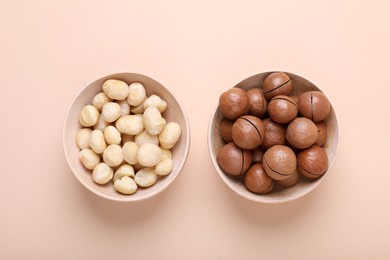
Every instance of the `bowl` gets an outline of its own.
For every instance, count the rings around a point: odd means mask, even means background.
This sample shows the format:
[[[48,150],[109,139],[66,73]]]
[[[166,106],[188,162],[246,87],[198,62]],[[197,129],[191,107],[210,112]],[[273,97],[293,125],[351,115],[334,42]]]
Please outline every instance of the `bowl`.
[[[190,131],[188,121],[182,107],[171,92],[158,82],[151,78],[140,74],[132,73],[119,73],[106,76],[96,80],[80,90],[69,107],[64,120],[62,138],[65,156],[71,170],[80,183],[93,193],[101,197],[111,200],[125,202],[140,201],[154,196],[158,194],[169,186],[179,174],[186,160],[188,154],[190,142]],[[76,145],[75,138],[78,131],[82,127],[78,121],[79,113],[84,105],[91,104],[94,96],[98,93],[102,91],[103,82],[108,79],[116,79],[124,81],[129,84],[133,82],[139,82],[143,84],[146,90],[147,95],[155,94],[159,96],[167,102],[168,106],[163,115],[167,122],[174,121],[178,123],[181,127],[182,133],[180,138],[172,150],[174,165],[172,172],[168,175],[160,177],[158,181],[151,187],[147,188],[139,188],[136,193],[129,195],[124,195],[117,192],[111,180],[107,185],[99,185],[94,182],[92,178],[92,172],[83,167],[79,159],[79,150]]]
[[[208,147],[212,162],[218,174],[225,184],[232,190],[244,198],[254,201],[264,203],[280,203],[295,200],[307,194],[316,188],[324,179],[326,177],[330,175],[331,169],[335,161],[339,145],[339,130],[338,123],[335,111],[331,104],[331,111],[329,116],[324,120],[327,126],[327,143],[323,146],[328,157],[328,170],[323,176],[317,179],[310,181],[301,178],[297,184],[288,188],[278,189],[266,194],[256,194],[247,190],[242,180],[239,178],[228,175],[224,173],[218,164],[217,159],[218,150],[225,144],[220,136],[219,129],[219,124],[224,117],[217,106],[210,120],[208,132]],[[292,80],[294,87],[293,95],[299,95],[305,92],[314,90],[321,91],[320,89],[308,80],[302,77],[292,73],[285,72]],[[235,86],[247,90],[251,88],[251,83],[256,83],[260,82],[261,87],[265,78],[274,71],[256,74],[240,82]]]

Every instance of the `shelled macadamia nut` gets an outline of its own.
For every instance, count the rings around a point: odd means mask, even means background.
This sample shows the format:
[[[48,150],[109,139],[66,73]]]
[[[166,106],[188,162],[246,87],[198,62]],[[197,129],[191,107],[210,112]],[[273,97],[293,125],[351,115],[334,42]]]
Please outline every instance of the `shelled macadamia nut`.
[[[79,121],[82,126],[86,127],[90,127],[95,125],[98,121],[99,117],[99,113],[98,109],[91,105],[87,105],[82,108],[80,113],[79,116]]]
[[[172,153],[169,149],[165,149],[161,147],[160,146],[161,154],[161,160],[163,160],[167,158],[173,159],[172,158]]]
[[[134,194],[137,190],[137,185],[133,179],[127,176],[124,176],[120,179],[115,180],[114,185],[115,189],[119,192],[123,194],[128,195]]]
[[[143,131],[134,137],[134,142],[139,146],[144,143],[152,143],[158,146],[159,145],[159,141],[158,136],[148,134],[145,130]]]
[[[128,103],[132,106],[139,106],[145,100],[146,96],[146,91],[144,87],[141,83],[136,82],[129,84],[129,94],[127,98]]]
[[[144,113],[145,110],[142,102],[141,104],[137,106],[131,107],[131,112],[135,114],[140,114]]]
[[[89,148],[89,143],[90,135],[92,131],[90,128],[84,128],[79,130],[76,136],[76,143],[78,148],[80,149],[84,149]]]
[[[106,164],[112,167],[119,166],[123,161],[124,160],[124,156],[122,148],[120,146],[115,144],[111,144],[104,150],[103,155],[103,159]]]
[[[175,122],[168,122],[170,123],[166,124],[164,128],[157,138],[159,138],[159,142],[162,148],[169,149],[173,148],[179,139],[181,135],[181,128],[179,124]]]
[[[92,150],[88,148],[87,148],[85,149],[84,149],[79,152],[79,156],[80,160],[84,167],[90,170],[94,169],[100,162],[100,156],[97,154]]]
[[[150,134],[151,135],[157,135],[161,133],[166,124],[166,120],[162,117],[160,111],[155,107],[149,107],[144,111],[143,116],[143,122],[146,132]]]
[[[161,152],[160,148],[156,145],[151,143],[145,143],[140,146],[139,147],[137,157],[138,163],[146,167],[152,167],[156,165],[160,162],[161,158]]]
[[[145,110],[150,107],[155,107],[162,113],[166,110],[167,106],[167,102],[160,97],[154,94],[153,94],[146,99],[143,104]]]
[[[104,163],[100,163],[93,169],[92,176],[94,181],[99,184],[105,184],[110,181],[113,177],[113,171],[111,167]]]
[[[131,110],[130,106],[126,100],[121,100],[123,101],[118,101],[118,105],[119,104],[121,108],[121,112],[120,116],[122,116],[129,115],[130,113],[130,108]]]
[[[127,115],[119,118],[116,122],[116,127],[120,133],[130,135],[136,135],[142,132],[143,128],[144,130],[143,122],[142,118],[136,115]]]
[[[115,144],[119,145],[121,142],[121,135],[120,133],[114,126],[110,125],[104,129],[104,137],[107,144]]]
[[[123,164],[116,170],[113,177],[113,181],[115,182],[116,180],[120,179],[125,176],[132,177],[132,179],[135,175],[134,169],[131,165],[127,164]]]
[[[102,110],[102,115],[103,119],[107,122],[113,122],[118,119],[121,115],[121,107],[118,103],[114,102],[109,102],[105,104],[104,103]]]
[[[95,106],[101,113],[103,105],[107,103],[112,101],[112,99],[107,96],[102,92],[100,92],[94,97],[92,102],[93,106]]]
[[[130,92],[129,87],[125,82],[118,80],[113,79],[109,79],[104,82],[102,87],[104,94],[108,96],[110,98],[116,100],[123,100],[127,98]]]
[[[99,154],[103,153],[107,146],[105,140],[103,132],[99,130],[95,130],[91,132],[89,141],[89,145],[93,151]]]
[[[146,168],[142,169],[135,174],[134,180],[136,183],[137,184],[142,187],[149,187],[155,184],[157,180],[157,175],[154,171],[154,169],[149,167],[150,168]]]
[[[173,169],[173,160],[169,158],[165,158],[165,159],[160,161],[155,167],[155,173],[162,176],[164,175],[168,175]]]
[[[137,155],[138,155],[139,146],[135,143],[131,141],[129,141],[125,143],[122,148],[124,156],[124,160],[131,165],[134,165],[138,163]]]
[[[110,125],[110,123],[105,121],[103,117],[101,115],[98,120],[97,125],[96,123],[93,127],[93,130],[99,130],[103,132],[106,127]]]

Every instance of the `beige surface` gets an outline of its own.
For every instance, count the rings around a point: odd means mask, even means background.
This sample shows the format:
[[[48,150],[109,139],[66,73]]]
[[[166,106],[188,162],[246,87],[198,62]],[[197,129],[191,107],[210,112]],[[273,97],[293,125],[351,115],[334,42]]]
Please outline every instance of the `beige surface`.
[[[390,139],[389,99],[390,35],[389,1],[252,1],[116,1],[110,4],[106,1],[0,1],[0,77],[2,100],[0,104],[1,120],[1,171],[0,258],[7,259],[197,259],[390,259],[390,172],[388,168]],[[332,173],[317,189],[302,199],[282,205],[262,205],[242,199],[223,183],[213,168],[207,150],[207,125],[220,93],[250,75],[268,70],[284,70],[293,72],[314,82],[330,97],[337,112],[341,130],[340,152]],[[82,186],[71,173],[64,158],[61,141],[61,128],[66,108],[82,86],[102,76],[123,71],[138,72],[152,77],[173,91],[186,110],[191,126],[191,150],[183,171],[169,188],[157,197],[138,204],[114,203],[97,197]]]

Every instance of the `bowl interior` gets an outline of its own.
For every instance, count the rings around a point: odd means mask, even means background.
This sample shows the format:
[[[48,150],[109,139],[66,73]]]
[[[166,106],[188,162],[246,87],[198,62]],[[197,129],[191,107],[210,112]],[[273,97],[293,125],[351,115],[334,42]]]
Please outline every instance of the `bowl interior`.
[[[339,141],[339,131],[338,124],[335,112],[332,105],[330,114],[325,121],[327,128],[327,143],[323,146],[328,156],[328,172],[320,178],[313,181],[309,181],[301,179],[295,186],[283,189],[278,189],[268,194],[260,195],[248,191],[243,183],[240,179],[230,176],[224,173],[219,166],[216,158],[219,150],[225,143],[220,136],[219,129],[219,125],[223,117],[222,113],[217,108],[212,116],[209,127],[208,140],[209,151],[213,163],[219,175],[222,179],[233,191],[246,198],[254,201],[268,203],[277,203],[284,202],[296,199],[308,193],[317,187],[324,177],[328,176],[336,157]],[[287,73],[293,82],[294,88],[293,96],[298,96],[302,93],[313,90],[321,90],[309,81],[297,75],[291,73]],[[273,72],[265,72],[250,77],[237,84],[236,86],[247,90],[256,83],[260,82],[260,86],[262,86],[264,79]]]
[[[111,75],[98,79],[81,90],[74,100],[69,108],[64,122],[63,131],[63,144],[66,157],[69,165],[77,179],[87,188],[91,191],[105,198],[118,201],[136,201],[151,197],[157,194],[166,188],[178,175],[184,164],[188,154],[190,140],[189,127],[185,114],[178,102],[175,98],[166,88],[156,81],[146,76],[134,73],[120,73]],[[182,134],[176,145],[172,150],[174,165],[173,171],[168,175],[160,178],[154,186],[144,189],[140,187],[134,195],[123,195],[116,192],[112,182],[110,182],[105,185],[99,185],[93,182],[91,171],[84,168],[79,159],[79,150],[76,145],[75,138],[78,130],[82,128],[78,121],[78,116],[83,106],[92,103],[93,97],[98,93],[102,91],[102,83],[108,79],[116,79],[124,81],[129,84],[133,82],[139,82],[144,85],[148,96],[155,94],[167,101],[168,106],[163,115],[167,122],[174,121],[181,125]]]

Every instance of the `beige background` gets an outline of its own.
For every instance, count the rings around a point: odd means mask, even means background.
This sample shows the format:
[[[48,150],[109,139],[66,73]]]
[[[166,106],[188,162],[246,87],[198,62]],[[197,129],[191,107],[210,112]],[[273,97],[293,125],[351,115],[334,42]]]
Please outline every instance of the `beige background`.
[[[390,172],[388,168],[390,139],[389,95],[390,41],[389,1],[188,1],[4,1],[0,3],[1,136],[0,223],[0,259],[303,259],[390,259]],[[209,119],[221,92],[252,74],[271,70],[286,70],[308,78],[322,88],[331,99],[339,117],[341,132],[339,156],[332,171],[319,188],[302,199],[282,205],[261,205],[242,199],[228,189],[215,172],[209,158],[206,137]],[[174,92],[186,111],[190,121],[192,136],[190,153],[183,171],[172,185],[159,196],[141,203],[131,204],[115,203],[99,198],[85,189],[72,174],[64,158],[61,141],[61,128],[65,112],[72,99],[81,87],[104,75],[123,71],[137,72],[153,77]]]

